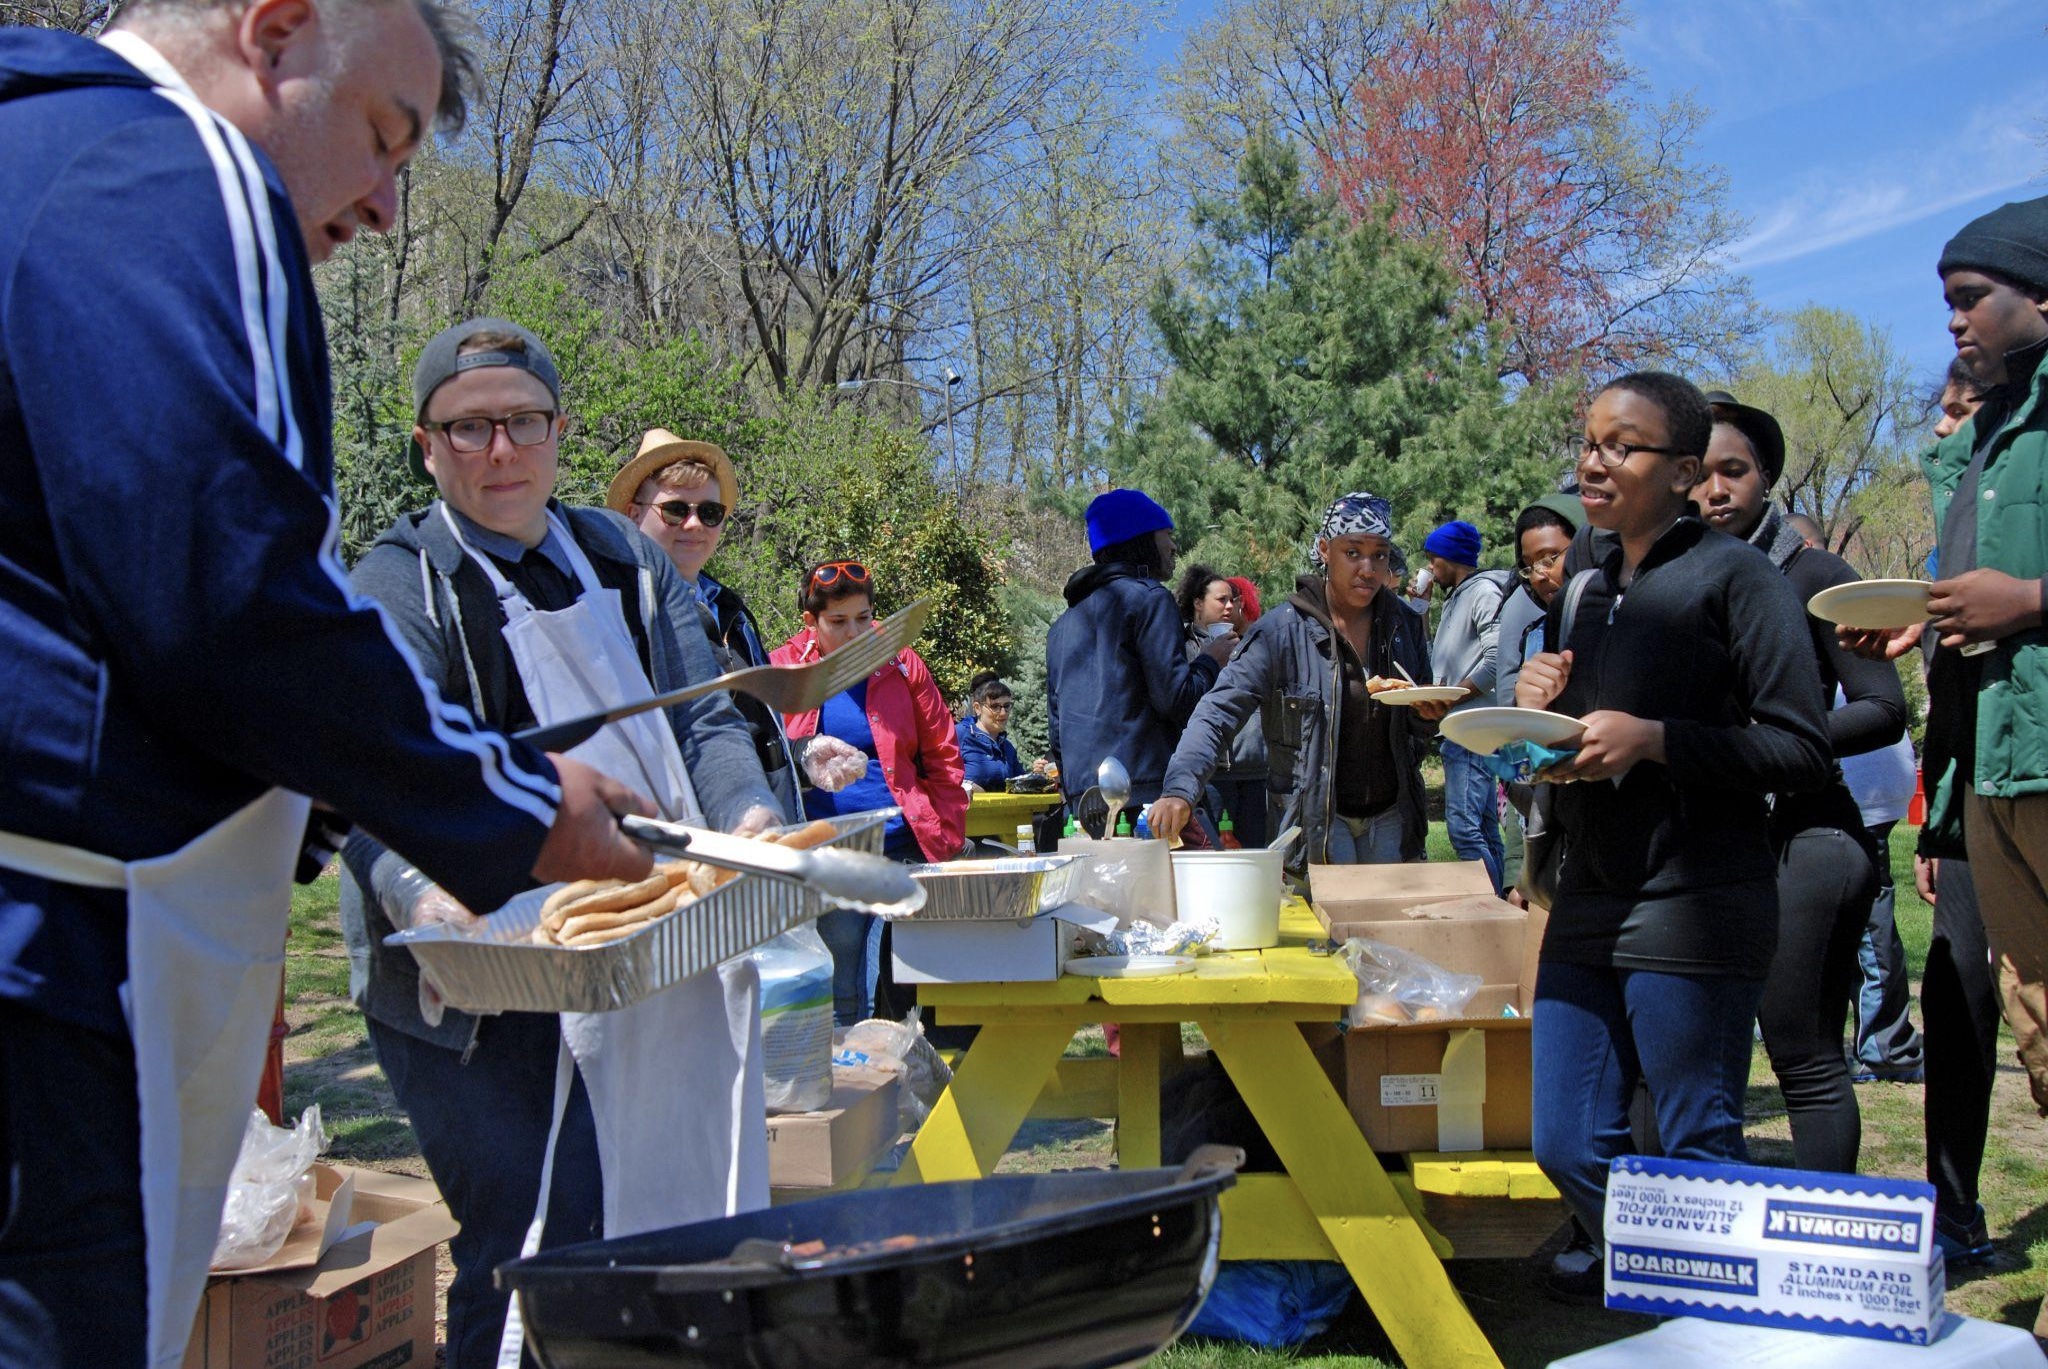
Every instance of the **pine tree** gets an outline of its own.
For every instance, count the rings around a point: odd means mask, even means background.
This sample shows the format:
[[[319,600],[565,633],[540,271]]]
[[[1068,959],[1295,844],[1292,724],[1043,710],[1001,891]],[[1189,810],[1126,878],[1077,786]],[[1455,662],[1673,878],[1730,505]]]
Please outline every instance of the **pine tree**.
[[[1264,133],[1246,146],[1235,199],[1198,202],[1193,218],[1198,244],[1180,277],[1160,281],[1151,315],[1174,369],[1138,423],[1112,441],[1109,466],[1120,482],[1145,488],[1175,513],[1185,554],[1251,574],[1267,592],[1288,590],[1304,563],[1317,519],[1330,500],[1346,490],[1368,489],[1392,500],[1401,543],[1413,553],[1430,527],[1455,516],[1472,520],[1486,536],[1490,563],[1505,564],[1511,521],[1530,498],[1552,488],[1564,466],[1571,405],[1547,390],[1504,387],[1494,355],[1458,302],[1458,284],[1430,249],[1398,239],[1383,216],[1354,220],[1329,197],[1306,189],[1295,151]]]

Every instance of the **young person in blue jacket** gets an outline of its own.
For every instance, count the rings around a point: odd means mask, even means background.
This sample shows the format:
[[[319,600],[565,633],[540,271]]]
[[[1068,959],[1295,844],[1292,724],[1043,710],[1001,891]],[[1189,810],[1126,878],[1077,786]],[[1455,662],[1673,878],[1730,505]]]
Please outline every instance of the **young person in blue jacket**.
[[[971,791],[1005,792],[1006,781],[1026,770],[1007,732],[1014,705],[1014,693],[996,671],[978,672],[970,682],[969,714],[957,723],[956,735],[964,766],[965,780]]]
[[[1047,643],[1048,727],[1051,751],[1069,807],[1095,783],[1100,762],[1113,756],[1131,776],[1131,805],[1144,806],[1158,797],[1174,747],[1196,704],[1214,681],[1239,640],[1234,631],[1214,639],[1190,660],[1184,650],[1184,633],[1174,596],[1162,582],[1171,575],[1176,554],[1172,520],[1165,508],[1140,491],[1116,488],[1092,500],[1085,514],[1092,564],[1074,573],[1063,590],[1068,607],[1050,626]]]

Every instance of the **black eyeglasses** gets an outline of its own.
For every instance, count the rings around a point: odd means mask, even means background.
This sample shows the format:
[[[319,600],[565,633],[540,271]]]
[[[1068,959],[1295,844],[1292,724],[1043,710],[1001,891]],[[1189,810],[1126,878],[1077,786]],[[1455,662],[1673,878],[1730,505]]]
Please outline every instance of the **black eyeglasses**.
[[[542,444],[552,433],[556,412],[547,410],[531,410],[518,412],[496,419],[479,416],[469,416],[443,422],[422,421],[420,426],[430,432],[437,431],[445,434],[453,450],[468,453],[484,451],[492,445],[495,429],[503,428],[514,446],[530,447]]]
[[[1646,453],[1676,456],[1695,455],[1664,446],[1625,443],[1613,441],[1598,443],[1588,439],[1580,443],[1580,460],[1597,453],[1604,467],[1613,468],[1623,465],[1634,453]]]
[[[728,509],[722,503],[710,500],[693,503],[680,500],[656,502],[652,506],[666,524],[679,527],[685,524],[694,512],[703,528],[710,529],[719,527],[727,517]]]
[[[1552,551],[1517,569],[1516,574],[1524,580],[1532,580],[1535,576],[1544,572],[1554,565],[1565,555],[1565,551]]]
[[[1013,698],[983,700],[981,706],[994,711],[1009,712],[1013,707]]]

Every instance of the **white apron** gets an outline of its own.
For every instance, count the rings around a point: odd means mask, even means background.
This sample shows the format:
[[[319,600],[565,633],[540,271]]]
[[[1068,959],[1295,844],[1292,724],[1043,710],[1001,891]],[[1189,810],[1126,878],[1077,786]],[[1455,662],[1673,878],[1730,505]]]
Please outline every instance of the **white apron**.
[[[750,957],[740,957],[628,1008],[602,1014],[561,1014],[564,1048],[558,1060],[553,1124],[542,1173],[539,1202],[523,1251],[538,1250],[553,1174],[556,1141],[576,1068],[583,1074],[596,1125],[607,1236],[621,1236],[765,1207],[768,1200],[764,1091],[758,1009],[758,977]],[[634,648],[616,591],[605,587],[561,520],[548,518],[582,585],[582,598],[563,610],[538,611],[465,538],[444,504],[441,513],[463,548],[487,575],[507,616],[504,635],[538,725],[548,726],[654,693]],[[666,715],[658,710],[613,723],[568,754],[653,797],[665,819],[702,820],[696,797]],[[517,1368],[524,1339],[516,1301],[508,1315],[499,1364]]]
[[[284,957],[292,879],[311,803],[301,795],[274,788],[170,855],[129,863],[79,849],[0,832],[0,865],[59,882],[126,891],[129,979],[121,991],[136,1055],[140,1110],[142,1198],[148,1287],[149,1366],[153,1369],[179,1369],[216,1245],[225,1192],[258,1088]]]

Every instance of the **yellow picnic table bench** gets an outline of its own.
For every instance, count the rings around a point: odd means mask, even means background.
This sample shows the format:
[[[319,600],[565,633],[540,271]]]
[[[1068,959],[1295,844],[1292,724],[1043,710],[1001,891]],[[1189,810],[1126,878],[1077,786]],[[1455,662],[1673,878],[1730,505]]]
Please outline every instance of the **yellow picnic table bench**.
[[[1039,794],[984,791],[971,794],[964,832],[969,837],[991,837],[1007,842],[1013,838],[1019,825],[1031,821],[1036,814],[1061,802],[1061,794],[1055,789]]]
[[[1143,1167],[1160,1165],[1160,1086],[1166,1064],[1181,1056],[1180,1024],[1196,1023],[1285,1166],[1285,1174],[1245,1174],[1223,1197],[1225,1259],[1340,1259],[1410,1369],[1500,1365],[1443,1268],[1452,1245],[1425,1220],[1420,1190],[1469,1197],[1556,1197],[1526,1156],[1414,1156],[1408,1174],[1388,1175],[1311,1049],[1303,1024],[1335,1024],[1358,990],[1343,961],[1308,949],[1323,934],[1304,904],[1295,899],[1284,909],[1280,947],[1203,956],[1188,974],[1155,978],[1103,979],[1068,976],[1046,983],[920,985],[919,996],[943,1025],[974,1024],[981,1028],[892,1181],[899,1184],[980,1178],[992,1173],[1027,1116],[1116,1117],[1119,1165]],[[1061,1060],[1077,1028],[1102,1021],[1119,1024],[1121,1055],[1113,1060]]]

